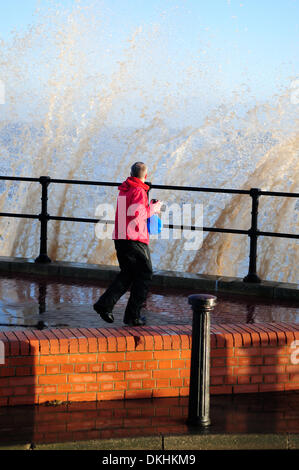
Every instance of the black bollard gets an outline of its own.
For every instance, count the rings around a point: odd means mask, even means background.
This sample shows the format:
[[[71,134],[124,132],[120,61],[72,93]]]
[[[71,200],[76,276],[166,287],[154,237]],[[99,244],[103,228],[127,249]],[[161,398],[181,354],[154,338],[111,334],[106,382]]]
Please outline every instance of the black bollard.
[[[210,417],[210,394],[209,390],[210,382],[210,313],[216,304],[217,297],[206,294],[197,294],[188,296],[188,303],[191,304],[193,312],[192,333],[192,344],[191,357],[190,378],[189,407],[187,423],[192,425],[203,426],[205,427],[211,424]]]

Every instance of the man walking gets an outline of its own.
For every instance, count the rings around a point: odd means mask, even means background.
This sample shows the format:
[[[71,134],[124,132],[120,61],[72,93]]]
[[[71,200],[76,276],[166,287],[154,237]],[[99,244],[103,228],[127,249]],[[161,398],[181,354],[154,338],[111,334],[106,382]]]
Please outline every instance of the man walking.
[[[95,310],[103,320],[109,323],[113,323],[114,319],[112,312],[114,306],[121,296],[130,288],[130,296],[126,308],[123,321],[130,326],[140,326],[145,325],[145,318],[140,317],[141,307],[146,299],[153,272],[149,247],[149,236],[147,226],[147,218],[160,211],[162,201],[148,203],[147,192],[150,187],[144,183],[147,177],[147,166],[141,162],[136,162],[131,168],[131,175],[119,187],[119,193],[115,218],[113,237],[117,256],[120,268],[120,272],[110,286],[94,305]]]

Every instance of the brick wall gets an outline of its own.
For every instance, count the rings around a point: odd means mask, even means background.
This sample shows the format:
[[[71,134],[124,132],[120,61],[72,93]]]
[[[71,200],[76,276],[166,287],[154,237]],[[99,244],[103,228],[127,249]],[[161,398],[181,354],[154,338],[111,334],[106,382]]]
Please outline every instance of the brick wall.
[[[60,329],[11,331],[0,332],[0,339],[5,345],[5,364],[0,365],[0,406],[31,404],[39,404],[56,400],[64,402],[77,402],[162,397],[188,397],[191,348],[191,326],[170,326],[125,328]],[[299,326],[294,323],[260,323],[258,324],[235,324],[215,325],[211,326],[211,394],[226,394],[294,390],[299,390],[299,351]],[[294,356],[297,340],[298,355]]]

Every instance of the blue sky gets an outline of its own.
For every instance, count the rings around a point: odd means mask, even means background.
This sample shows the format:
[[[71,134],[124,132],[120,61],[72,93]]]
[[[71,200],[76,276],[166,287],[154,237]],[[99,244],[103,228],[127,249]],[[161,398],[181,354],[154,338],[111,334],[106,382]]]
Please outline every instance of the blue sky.
[[[232,60],[239,60],[243,56],[248,57],[248,66],[257,71],[259,66],[269,67],[273,70],[282,63],[287,64],[291,71],[290,63],[298,63],[299,55],[299,0],[149,0],[109,0],[101,2],[113,13],[113,27],[119,31],[120,36],[126,36],[139,25],[143,25],[158,21],[163,21],[163,10],[170,21],[165,27],[171,27],[171,14],[179,9],[179,25],[177,21],[178,17],[174,15],[175,26],[184,46],[189,49],[193,47],[194,32],[201,27],[201,31],[212,43],[215,48],[225,46],[227,56],[232,55]],[[25,28],[34,21],[33,14],[39,0],[1,0],[0,35],[4,40],[13,29],[19,30]],[[64,6],[74,4],[75,0],[59,0],[55,2]]]
[[[140,25],[145,30],[158,23],[167,40],[167,48],[166,53],[178,63],[192,66],[193,59],[199,57],[209,70],[210,77],[221,67],[220,79],[222,82],[221,93],[231,92],[232,88],[238,88],[243,83],[248,85],[257,97],[279,93],[281,88],[290,86],[291,81],[299,77],[298,65],[299,61],[299,0],[96,0],[97,9],[109,12],[109,28],[112,49],[117,51]],[[23,31],[35,21],[34,10],[39,5],[51,4],[51,0],[1,0],[0,38],[7,40],[12,30]],[[92,4],[95,0],[53,0],[57,5],[66,8],[79,1],[83,4]],[[110,39],[107,34],[107,44]]]

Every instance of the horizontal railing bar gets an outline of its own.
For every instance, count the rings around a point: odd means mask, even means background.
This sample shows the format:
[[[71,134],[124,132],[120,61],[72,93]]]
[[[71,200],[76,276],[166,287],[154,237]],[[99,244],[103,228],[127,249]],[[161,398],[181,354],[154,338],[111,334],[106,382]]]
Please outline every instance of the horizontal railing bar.
[[[284,233],[268,232],[258,231],[258,236],[265,236],[287,238],[299,239],[299,235],[297,234],[288,234]]]
[[[259,194],[263,196],[275,196],[286,197],[292,197],[299,198],[299,193],[294,193],[280,192],[262,191]]]
[[[116,187],[122,184],[120,183],[122,182],[116,183],[118,182],[104,182],[94,181],[76,180],[56,179],[52,179],[52,177],[50,181],[51,183],[66,184],[77,184],[88,185],[107,186],[112,186]]]
[[[230,189],[214,188],[195,187],[183,186],[178,186],[162,185],[152,184],[150,189],[159,189],[185,191],[205,192],[209,192],[235,194],[233,193],[241,194],[245,194],[249,195],[251,191],[247,190]]]
[[[113,223],[114,225],[114,221],[105,221],[105,222],[98,220],[100,219],[84,218],[72,217],[54,216],[49,216],[48,219],[49,220],[71,221],[76,222],[96,223],[98,222],[105,223]]]
[[[10,213],[0,213],[0,217],[7,217],[24,218],[35,219],[39,219],[39,215],[30,214],[26,214]]]
[[[38,182],[40,181],[39,178],[23,177],[4,176],[0,176],[0,180],[9,180],[22,181],[26,182],[27,181],[34,182]]]
[[[242,234],[248,235],[250,230],[227,229],[223,228],[207,227],[203,227],[189,226],[169,224],[163,224],[164,228],[185,230],[198,231],[217,232],[221,233]],[[48,220],[53,220],[68,221],[88,223],[93,223],[114,224],[114,221],[109,221],[97,219],[87,218],[70,217],[56,216],[48,216]],[[299,239],[299,234],[293,234],[270,232],[258,231],[257,234],[259,236],[271,236],[275,237],[286,238]],[[0,213],[0,217],[11,217],[20,218],[39,219],[39,215],[28,214],[8,213]]]
[[[207,227],[187,226],[181,225],[167,224],[163,224],[163,228],[177,229],[186,230],[208,231],[228,233],[244,234],[248,235],[248,230],[227,229],[223,228],[223,229],[219,228]],[[57,216],[49,216],[49,220],[71,221],[78,222],[95,223],[110,224],[114,224],[115,222],[111,220],[92,219],[84,218],[69,217]]]
[[[234,194],[250,194],[250,190],[233,189],[217,188],[195,187],[191,186],[180,186],[166,185],[150,184],[151,189],[173,190],[184,191],[207,192],[223,193]],[[109,182],[105,181],[103,182],[97,181],[60,179],[56,178],[50,178],[50,183],[73,184],[91,185],[116,187],[122,184],[120,182]],[[260,190],[259,194],[263,196],[269,196],[292,197],[299,198],[299,193],[293,193],[274,191],[266,191]],[[27,177],[7,176],[0,176],[0,180],[7,180],[35,182],[40,182],[40,178]]]

